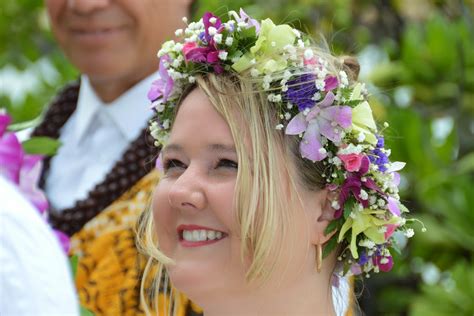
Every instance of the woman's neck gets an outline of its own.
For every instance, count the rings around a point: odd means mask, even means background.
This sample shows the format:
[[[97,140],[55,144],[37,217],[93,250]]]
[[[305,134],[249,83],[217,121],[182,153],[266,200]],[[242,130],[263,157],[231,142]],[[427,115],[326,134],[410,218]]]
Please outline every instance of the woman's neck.
[[[330,316],[336,315],[334,309],[332,298],[332,292],[329,277],[322,274],[318,274],[308,278],[303,278],[294,282],[289,286],[278,286],[275,284],[267,284],[261,288],[243,293],[234,293],[217,297],[203,307],[205,316],[230,315],[320,315]]]

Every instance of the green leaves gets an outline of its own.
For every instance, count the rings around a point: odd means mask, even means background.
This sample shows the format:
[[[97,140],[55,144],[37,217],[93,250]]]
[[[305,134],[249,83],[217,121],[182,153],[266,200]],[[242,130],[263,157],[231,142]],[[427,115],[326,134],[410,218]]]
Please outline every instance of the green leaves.
[[[31,154],[38,154],[47,156],[51,156],[55,155],[57,150],[61,144],[60,142],[51,138],[45,137],[34,137],[22,143],[24,149],[26,153]]]

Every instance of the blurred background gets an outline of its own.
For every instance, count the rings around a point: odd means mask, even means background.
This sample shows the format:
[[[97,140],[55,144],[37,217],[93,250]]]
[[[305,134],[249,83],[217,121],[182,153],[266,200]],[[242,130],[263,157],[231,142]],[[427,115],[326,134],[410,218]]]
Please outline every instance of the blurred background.
[[[368,84],[376,119],[381,123],[386,121],[391,125],[384,132],[388,146],[394,151],[390,160],[408,162],[402,174],[401,191],[402,199],[413,215],[421,220],[427,228],[426,233],[421,233],[421,225],[415,226],[416,236],[410,239],[401,255],[396,255],[394,271],[366,279],[358,284],[359,304],[366,315],[474,315],[474,16],[474,0],[408,0],[290,0],[198,0],[195,5],[197,17],[209,9],[222,16],[227,8],[237,10],[241,6],[254,17],[271,17],[275,22],[292,24],[317,38],[323,34],[334,53],[357,56],[361,65],[360,79]],[[0,5],[0,107],[7,107],[16,122],[29,121],[39,117],[56,91],[67,82],[76,79],[79,74],[66,60],[54,42],[42,2],[35,0],[2,1]]]

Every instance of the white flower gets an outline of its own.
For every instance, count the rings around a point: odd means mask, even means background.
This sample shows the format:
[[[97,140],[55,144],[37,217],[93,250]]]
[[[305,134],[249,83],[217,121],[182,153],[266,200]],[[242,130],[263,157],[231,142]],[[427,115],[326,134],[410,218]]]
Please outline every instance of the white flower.
[[[222,42],[222,34],[215,34],[214,37],[213,36],[215,42],[219,44]]]
[[[181,36],[183,34],[183,30],[182,29],[178,29],[175,31],[175,35],[177,36]]]
[[[282,124],[278,124],[276,127],[277,130],[280,130],[284,128],[284,125]]]
[[[318,92],[317,92],[312,96],[311,100],[315,101],[319,101],[321,98],[321,94]]]
[[[322,90],[324,90],[325,86],[325,81],[320,79],[316,79],[318,80],[315,80],[315,84],[317,89],[321,91]]]
[[[224,60],[228,59],[227,58],[228,52],[224,51],[220,51],[218,55],[219,59]]]
[[[187,17],[183,17],[182,19],[183,23],[187,24],[188,20]]]
[[[284,114],[286,120],[290,120],[291,118],[291,114],[287,112]]]
[[[379,207],[381,207],[385,206],[386,203],[385,200],[381,199],[378,199],[377,203]]]
[[[368,239],[363,239],[365,240],[361,240],[359,243],[360,246],[365,247],[370,249],[375,247],[375,243],[372,240]]]
[[[298,47],[301,48],[305,48],[305,44],[304,43],[300,38],[297,42]]]
[[[408,238],[410,238],[414,236],[414,230],[410,228],[405,231],[405,236]]]
[[[243,28],[247,28],[248,26],[249,25],[245,22],[243,21],[239,22],[237,24],[238,27]]]
[[[306,60],[310,60],[314,55],[313,51],[311,50],[313,49],[306,49],[304,52],[304,57]]]
[[[170,123],[169,119],[166,119],[163,123],[163,125],[162,123],[164,129],[169,129],[170,125]]]
[[[227,46],[231,46],[233,44],[233,40],[235,40],[231,37],[227,37],[225,41],[225,43]]]
[[[209,20],[209,21],[211,24],[215,24],[217,20],[215,17],[211,17]]]
[[[280,94],[274,94],[272,93],[267,96],[267,97],[269,101],[274,102],[281,102],[281,98],[282,99]]]
[[[292,29],[292,31],[298,39],[299,38],[301,37],[301,33],[297,30],[296,29]]]
[[[337,210],[340,209],[340,206],[338,201],[336,200],[334,200],[331,202],[331,206],[332,208]]]
[[[334,165],[339,166],[341,165],[341,161],[337,156],[332,159]]]
[[[387,264],[389,261],[389,259],[385,257],[383,257],[380,261],[381,264]]]
[[[189,76],[188,80],[190,84],[191,83],[192,84],[193,83],[197,80],[196,79],[194,76]]]
[[[217,30],[216,28],[211,26],[211,27],[208,28],[208,32],[210,36],[213,36],[217,34]]]
[[[368,194],[365,190],[361,189],[360,192],[359,197],[363,200],[367,200],[368,198]]]
[[[361,143],[365,140],[366,137],[364,133],[361,132],[361,134],[360,132],[357,138],[358,142]]]
[[[339,73],[341,82],[341,86],[344,87],[348,86],[349,82],[348,83],[348,78],[346,72],[341,70]]]
[[[321,147],[318,151],[321,155],[323,155],[327,154],[327,153],[326,149]]]
[[[254,77],[258,77],[260,73],[258,69],[254,68],[252,68],[250,72],[251,76]]]

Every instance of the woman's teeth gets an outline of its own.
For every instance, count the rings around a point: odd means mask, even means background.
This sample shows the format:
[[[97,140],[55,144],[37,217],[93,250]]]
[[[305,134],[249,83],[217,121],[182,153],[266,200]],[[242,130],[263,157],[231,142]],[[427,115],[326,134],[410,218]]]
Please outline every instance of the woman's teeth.
[[[222,238],[223,236],[222,232],[210,230],[193,230],[191,231],[187,230],[183,230],[183,239],[186,241],[196,242],[210,240],[217,240]]]

